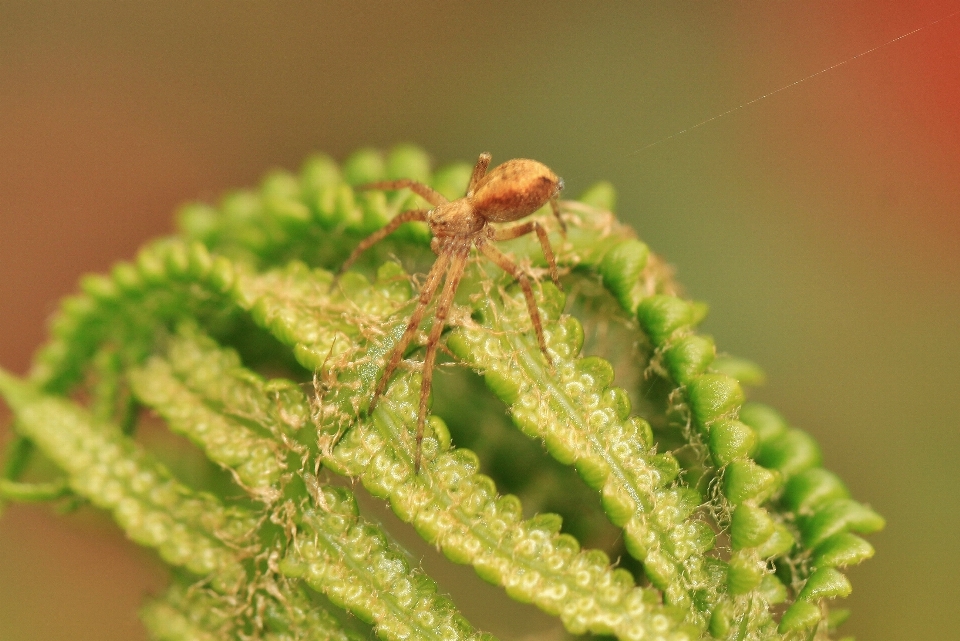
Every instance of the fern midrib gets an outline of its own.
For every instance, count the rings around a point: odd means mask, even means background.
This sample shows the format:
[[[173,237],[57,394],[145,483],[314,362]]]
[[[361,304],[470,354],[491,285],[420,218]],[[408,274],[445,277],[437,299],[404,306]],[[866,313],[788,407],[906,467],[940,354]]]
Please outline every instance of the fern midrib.
[[[320,542],[331,557],[340,560],[350,571],[355,577],[367,577],[368,566],[362,564],[346,551],[345,547],[338,544],[334,538],[322,528],[312,528],[315,535],[314,541]],[[419,638],[443,640],[431,631],[429,632],[415,622],[415,617],[407,616],[407,610],[400,606],[393,594],[388,591],[380,590],[378,586],[367,580],[368,585],[382,599],[388,603],[388,608],[396,620],[403,622],[419,634]],[[359,522],[351,527],[360,527]],[[373,624],[378,625],[379,621]]]
[[[449,514],[455,514],[459,523],[484,543],[489,550],[500,550],[500,541],[489,528],[483,527],[481,522],[458,507],[457,503],[450,500],[448,492],[431,492],[434,501],[443,506],[445,512]],[[389,428],[389,432],[386,436],[392,437],[394,443],[403,443],[409,438],[409,432],[401,426],[396,412],[387,403],[381,406],[383,410],[380,414],[383,424]],[[555,572],[545,564],[538,564],[531,560],[525,555],[514,555],[511,561],[525,568],[536,571],[543,575],[556,576]],[[411,468],[414,460],[409,454],[408,448],[397,448]],[[580,593],[589,594],[588,590],[579,590]],[[557,576],[556,580],[563,583],[562,578]],[[428,474],[422,468],[420,474]]]
[[[520,357],[519,363],[533,380],[538,380],[564,410],[567,420],[575,425],[577,430],[586,435],[593,449],[607,464],[620,483],[621,487],[626,489],[640,511],[645,501],[640,497],[639,490],[633,486],[618,459],[602,445],[600,438],[595,432],[588,430],[577,410],[573,401],[534,355],[533,346],[519,334],[507,331],[505,335],[506,339]]]

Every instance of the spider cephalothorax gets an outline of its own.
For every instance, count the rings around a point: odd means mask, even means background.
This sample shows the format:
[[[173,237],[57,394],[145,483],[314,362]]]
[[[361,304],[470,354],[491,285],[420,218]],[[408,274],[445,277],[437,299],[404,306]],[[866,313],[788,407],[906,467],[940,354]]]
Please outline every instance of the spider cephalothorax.
[[[408,188],[429,202],[434,208],[405,211],[361,242],[342,265],[341,272],[346,270],[363,252],[407,222],[420,221],[428,223],[433,237],[431,246],[437,257],[419,293],[417,303],[402,337],[395,347],[378,382],[369,406],[372,412],[389,379],[400,362],[443,278],[447,274],[435,311],[435,317],[426,345],[417,425],[415,469],[419,470],[426,411],[432,381],[433,367],[441,333],[472,248],[476,249],[518,281],[523,292],[542,354],[550,361],[543,333],[542,324],[528,277],[512,259],[494,246],[492,242],[517,238],[532,232],[537,234],[554,283],[560,286],[557,265],[544,227],[534,220],[509,227],[494,228],[488,224],[521,220],[549,202],[563,230],[565,226],[559,214],[558,197],[564,183],[546,165],[530,159],[512,159],[486,173],[492,156],[483,152],[474,168],[466,195],[460,199],[449,201],[427,185],[408,179],[368,184],[363,189],[394,190]]]

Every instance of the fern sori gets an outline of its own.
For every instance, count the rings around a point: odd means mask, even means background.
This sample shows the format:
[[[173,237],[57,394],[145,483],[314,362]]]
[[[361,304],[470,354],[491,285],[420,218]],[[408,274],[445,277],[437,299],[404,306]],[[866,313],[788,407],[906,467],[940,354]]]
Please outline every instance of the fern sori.
[[[831,605],[852,589],[841,569],[873,556],[872,546],[861,535],[883,528],[883,518],[850,497],[840,478],[823,468],[817,443],[767,406],[746,402],[743,386],[762,377],[756,365],[717,355],[713,340],[696,332],[706,306],[683,299],[663,262],[611,214],[613,187],[602,183],[562,207],[568,234],[551,233],[565,292],[544,281],[534,286],[550,360],[543,359],[521,291],[494,265],[471,261],[456,297],[442,344],[447,358],[435,398],[438,411],[427,420],[420,471],[415,469],[420,370],[417,350],[394,376],[374,412],[367,409],[382,368],[405,327],[416,288],[410,274],[430,264],[430,235],[423,223],[406,225],[335,283],[333,274],[358,241],[402,211],[424,204],[410,192],[357,191],[355,184],[403,178],[422,180],[450,199],[461,196],[472,171],[466,163],[433,171],[424,152],[406,145],[385,153],[361,150],[340,166],[324,155],[310,159],[299,176],[275,171],[258,190],[229,193],[218,206],[192,204],[180,211],[180,235],[152,243],[108,275],[84,277],[79,295],[66,299],[26,381],[0,372],[0,391],[16,417],[0,492],[4,500],[87,501],[109,512],[131,539],[152,548],[175,569],[174,585],[140,612],[155,639],[485,639],[382,527],[359,509],[348,480],[357,480],[454,563],[472,565],[481,578],[559,618],[568,632],[632,639],[828,639],[848,613]],[[157,418],[198,447],[213,470],[207,481],[183,481],[137,437],[143,423]],[[530,273],[545,273],[538,239],[523,237],[502,244]],[[526,437],[532,445],[530,460],[518,465],[507,456]],[[546,211],[534,214],[551,230],[552,215]],[[462,392],[453,403],[443,397],[453,386]]]

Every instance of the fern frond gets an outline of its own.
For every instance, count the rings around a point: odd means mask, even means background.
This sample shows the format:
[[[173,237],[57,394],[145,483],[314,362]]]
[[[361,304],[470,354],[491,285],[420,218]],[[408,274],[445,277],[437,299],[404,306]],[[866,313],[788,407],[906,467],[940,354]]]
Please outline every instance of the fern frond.
[[[0,393],[15,412],[15,432],[0,487],[2,500],[86,500],[108,512],[131,539],[156,550],[178,576],[167,593],[146,605],[140,614],[154,639],[352,639],[485,639],[381,525],[360,511],[348,481],[358,482],[454,563],[471,565],[484,580],[560,619],[567,631],[636,639],[827,639],[849,612],[827,605],[852,589],[841,569],[861,562],[875,553],[863,536],[884,527],[882,516],[852,499],[841,480],[821,466],[820,450],[809,434],[791,427],[771,408],[746,401],[744,386],[763,380],[754,364],[718,354],[713,339],[696,331],[707,307],[682,298],[668,267],[613,215],[614,188],[603,182],[563,207],[568,234],[550,233],[567,294],[542,281],[533,287],[551,360],[543,359],[523,296],[494,266],[469,264],[441,343],[462,376],[481,376],[491,394],[471,382],[454,404],[461,416],[429,416],[422,445],[423,466],[416,470],[416,432],[421,378],[415,346],[371,413],[369,404],[385,363],[404,331],[414,295],[413,276],[431,260],[429,228],[419,223],[405,225],[335,282],[333,274],[356,243],[406,209],[426,206],[416,194],[354,189],[359,184],[403,178],[419,179],[451,199],[463,195],[472,167],[459,163],[432,173],[427,155],[405,145],[386,154],[362,149],[340,166],[324,155],[310,158],[299,175],[273,171],[256,190],[229,193],[217,206],[193,203],[180,210],[180,236],[156,241],[106,275],[84,277],[79,294],[64,301],[26,382],[0,371]],[[591,504],[573,506],[619,532],[622,547],[590,548],[568,531],[561,517],[499,489],[524,472],[528,487],[548,487]],[[148,412],[183,437],[222,475],[228,488],[183,482],[137,438]],[[512,423],[550,463],[508,470],[487,459],[500,423],[475,425],[473,442],[461,436],[480,402],[506,410]],[[546,272],[539,240],[526,236],[504,243],[504,249],[533,276]],[[38,454],[54,462],[61,476],[35,478],[29,461]]]

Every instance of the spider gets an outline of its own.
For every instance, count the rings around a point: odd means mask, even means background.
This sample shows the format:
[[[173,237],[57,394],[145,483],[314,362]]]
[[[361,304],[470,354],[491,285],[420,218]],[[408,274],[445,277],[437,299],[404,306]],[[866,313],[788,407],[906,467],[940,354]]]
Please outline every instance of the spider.
[[[431,248],[437,256],[419,293],[416,306],[410,317],[404,333],[394,349],[373,393],[368,412],[372,413],[392,374],[398,366],[439,286],[445,272],[447,276],[434,313],[434,321],[428,337],[423,365],[416,436],[415,472],[419,473],[427,404],[431,388],[434,363],[441,333],[473,247],[518,281],[524,295],[540,349],[548,363],[552,364],[543,334],[542,323],[528,277],[510,257],[491,243],[536,233],[549,267],[552,281],[560,288],[559,276],[555,258],[544,227],[534,220],[508,227],[494,228],[489,223],[513,222],[528,216],[549,202],[564,234],[567,229],[559,214],[558,197],[564,182],[543,164],[529,159],[512,159],[487,172],[491,159],[490,153],[482,153],[475,164],[465,197],[450,201],[425,184],[409,179],[364,184],[360,189],[398,190],[408,188],[431,204],[434,208],[404,211],[360,243],[340,268],[338,276],[348,269],[363,252],[408,222],[419,221],[427,223],[432,233]]]

